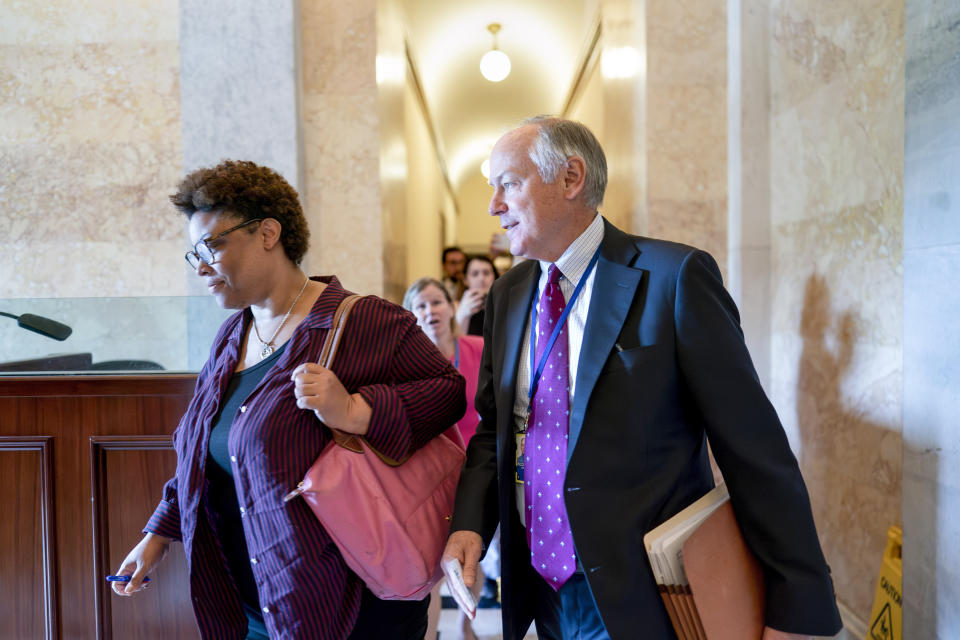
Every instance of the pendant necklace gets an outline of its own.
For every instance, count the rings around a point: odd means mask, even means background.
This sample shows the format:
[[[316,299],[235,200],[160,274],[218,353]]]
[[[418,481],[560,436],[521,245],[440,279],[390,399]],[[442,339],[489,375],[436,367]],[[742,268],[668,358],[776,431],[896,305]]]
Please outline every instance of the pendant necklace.
[[[265,341],[260,337],[255,318],[253,320],[255,334],[259,342],[263,345],[260,354],[261,360],[266,358],[275,352],[276,348],[273,343],[279,333],[287,321],[290,315],[303,293],[309,281],[309,277],[307,277],[296,297],[284,316],[281,322],[269,340]]]

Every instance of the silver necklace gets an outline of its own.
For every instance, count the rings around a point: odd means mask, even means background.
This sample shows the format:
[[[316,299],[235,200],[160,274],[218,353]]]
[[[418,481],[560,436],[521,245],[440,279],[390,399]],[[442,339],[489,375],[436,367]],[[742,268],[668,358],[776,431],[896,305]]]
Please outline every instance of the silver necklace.
[[[309,281],[309,277],[307,277],[296,297],[284,316],[281,322],[269,340],[265,341],[260,337],[255,318],[253,320],[254,328],[257,339],[263,346],[260,353],[261,360],[266,358],[275,352],[276,349],[273,343],[279,333],[287,321],[294,308],[302,295]]]

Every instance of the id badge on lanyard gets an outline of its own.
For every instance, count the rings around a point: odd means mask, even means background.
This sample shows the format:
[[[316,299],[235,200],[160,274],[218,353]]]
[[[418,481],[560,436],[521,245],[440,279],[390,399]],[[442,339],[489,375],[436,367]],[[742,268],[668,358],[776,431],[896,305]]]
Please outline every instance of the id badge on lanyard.
[[[515,450],[516,454],[515,467],[515,484],[524,484],[524,463],[525,445],[526,431],[515,433],[516,445]]]
[[[524,484],[525,452],[525,442],[530,410],[529,404],[527,410],[527,415],[524,419],[523,424],[520,431],[515,432],[515,484]]]

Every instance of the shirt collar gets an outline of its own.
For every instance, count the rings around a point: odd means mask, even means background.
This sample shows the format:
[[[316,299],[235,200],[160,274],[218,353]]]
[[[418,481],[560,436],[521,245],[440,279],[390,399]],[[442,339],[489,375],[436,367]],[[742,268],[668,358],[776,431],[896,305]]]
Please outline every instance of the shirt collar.
[[[323,328],[330,329],[333,325],[333,316],[340,302],[348,293],[344,289],[336,276],[313,276],[311,280],[322,282],[327,285],[314,304],[311,310],[298,326],[298,330],[302,327],[306,329]],[[238,345],[242,339],[247,324],[252,321],[252,314],[248,307],[238,314],[237,323],[228,339]]]
[[[333,316],[344,297],[350,294],[343,287],[336,276],[314,276],[311,280],[320,281],[327,285],[318,298],[311,310],[300,324],[306,328],[331,328],[333,324]]]
[[[598,212],[590,224],[577,239],[572,242],[555,263],[564,277],[576,286],[589,265],[591,259],[603,240],[604,232],[603,218]],[[546,273],[552,263],[545,261],[539,261],[542,275]]]

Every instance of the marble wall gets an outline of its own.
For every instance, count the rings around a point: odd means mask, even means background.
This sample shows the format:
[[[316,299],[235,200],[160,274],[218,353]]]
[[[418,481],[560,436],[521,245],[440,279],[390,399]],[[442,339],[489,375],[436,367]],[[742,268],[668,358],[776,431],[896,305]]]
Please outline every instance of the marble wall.
[[[709,251],[726,273],[727,253],[726,42],[726,7],[721,3],[705,1],[677,3],[665,0],[599,0],[588,4],[588,13],[597,13],[603,30],[595,60],[591,61],[566,116],[582,120],[595,131],[608,156],[609,184],[602,212],[615,224],[633,233],[691,244]]]
[[[806,478],[823,547],[833,572],[839,599],[861,623],[869,616],[888,526],[901,523],[901,407],[903,311],[903,163],[904,29],[902,0],[879,0],[868,5],[850,0],[778,0],[769,9],[769,120],[771,288],[771,395],[783,421]]]
[[[425,119],[410,82],[409,77],[403,92],[403,107],[400,114],[404,128],[405,165],[402,172],[406,177],[403,187],[405,199],[402,210],[392,212],[391,219],[392,230],[388,242],[397,247],[398,257],[402,257],[405,268],[397,270],[397,275],[392,280],[391,298],[400,303],[407,286],[418,278],[426,276],[439,277],[445,224],[444,211],[445,189],[429,131],[429,124]]]
[[[492,235],[505,233],[500,226],[498,217],[489,215],[489,206],[493,193],[487,178],[478,170],[462,178],[457,189],[457,204],[460,214],[456,221],[455,229],[456,235],[454,244],[468,253],[487,253]]]
[[[645,0],[646,54],[645,101],[647,217],[645,234],[697,246],[712,253],[725,274],[727,262],[727,117],[726,112],[727,70],[726,5],[717,1],[676,2],[672,0]]]
[[[728,225],[727,232],[728,256],[727,287],[739,307],[744,337],[763,388],[770,389],[771,350],[770,345],[771,301],[770,174],[770,8],[767,0],[727,0],[728,76],[728,130],[727,141]]]
[[[308,258],[310,270],[315,273],[337,273],[345,287],[360,293],[383,294],[386,269],[402,268],[402,264],[390,266],[385,261],[380,171],[381,137],[376,71],[377,47],[377,0],[364,0],[348,3],[320,0],[301,3],[302,124],[305,183],[301,193],[313,236]]]
[[[0,311],[46,314],[75,328],[64,344],[26,332],[5,319],[0,334],[0,361],[27,359],[50,353],[92,352],[94,362],[115,359],[147,359],[171,369],[199,369],[209,345],[211,325],[215,328],[222,316],[206,307],[205,301],[187,297],[188,269],[184,260],[183,221],[166,199],[182,176],[179,6],[174,2],[99,0],[81,5],[67,1],[0,3],[0,188]],[[186,325],[192,308],[203,310],[191,334]],[[202,348],[190,341],[193,336],[208,343]]]
[[[466,211],[458,217],[453,199],[447,188],[437,158],[437,153],[430,130],[432,125],[418,98],[411,74],[408,72],[404,95],[403,115],[407,156],[406,169],[406,226],[399,235],[390,237],[392,242],[403,243],[405,251],[406,279],[400,283],[394,299],[400,303],[407,286],[420,277],[428,276],[437,278],[441,277],[441,259],[448,229],[448,220],[456,222],[457,231],[461,231],[467,220],[472,221],[479,215],[475,210]]]
[[[375,76],[376,2],[340,4],[278,0],[241,7],[215,2],[163,2],[96,0],[81,6],[67,2],[0,4],[0,202],[1,247],[0,299],[75,298],[57,304],[60,319],[80,327],[64,345],[49,342],[48,350],[110,352],[107,336],[115,335],[117,319],[143,315],[126,304],[130,297],[186,297],[141,305],[177,331],[169,366],[195,369],[206,355],[208,324],[222,321],[198,295],[197,281],[183,261],[184,223],[166,199],[186,171],[228,158],[247,158],[277,168],[301,193],[314,238],[304,266],[312,272],[339,272],[347,286],[363,292],[382,293],[384,272],[379,174],[379,132]],[[11,341],[0,360],[27,356]],[[84,316],[91,307],[86,298],[100,299],[93,319]],[[101,324],[79,331],[93,320]]]
[[[0,168],[0,266],[0,298],[154,295],[182,295],[185,291],[182,222],[170,209],[166,197],[181,176],[182,166],[177,2],[107,0],[81,4],[60,0],[40,3],[10,2],[0,3]]]
[[[297,190],[303,186],[299,130],[299,93],[301,56],[298,47],[300,17],[296,0],[262,0],[256,3],[237,3],[230,0],[180,0],[180,57],[181,101],[184,172],[217,165],[224,159],[249,160],[276,170]]]
[[[631,1],[605,0],[601,4],[600,26],[601,35],[590,76],[576,109],[590,120],[596,119],[598,128],[597,134],[605,150],[608,164],[608,185],[601,211],[612,223],[634,233],[649,235],[649,215],[650,206],[647,169],[650,144],[646,123],[648,89],[644,65],[647,37],[644,4]],[[599,99],[589,97],[594,92],[600,93]]]
[[[904,638],[960,638],[960,546],[960,442],[957,413],[960,402],[960,324],[956,321],[960,306],[957,282],[960,271],[960,26],[960,4],[950,0],[906,0],[906,139],[904,173],[904,273],[903,418]]]

